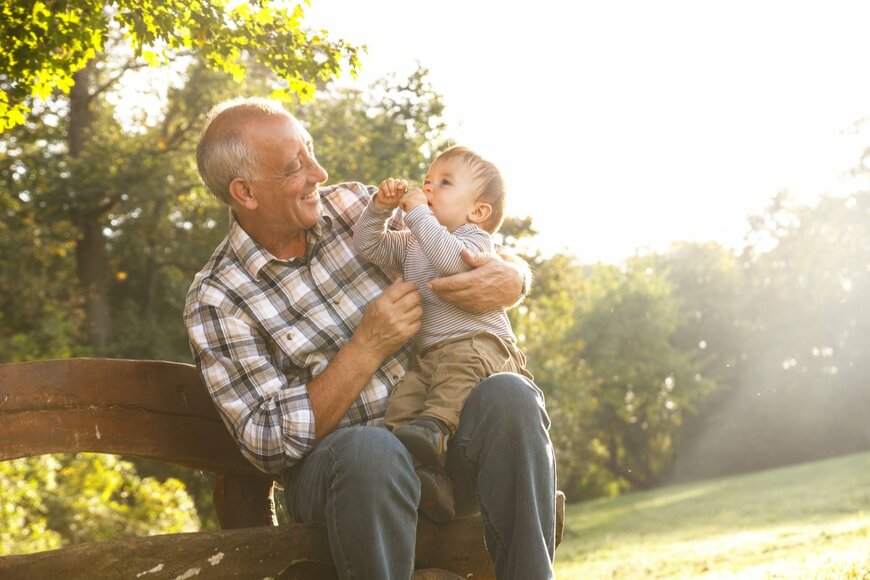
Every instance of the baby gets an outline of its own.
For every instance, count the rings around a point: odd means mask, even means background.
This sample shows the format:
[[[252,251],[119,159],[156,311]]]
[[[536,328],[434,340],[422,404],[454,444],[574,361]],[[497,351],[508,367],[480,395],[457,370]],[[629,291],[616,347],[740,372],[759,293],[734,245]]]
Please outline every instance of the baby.
[[[359,254],[384,269],[404,273],[405,280],[417,283],[422,296],[423,312],[421,328],[415,338],[416,356],[411,369],[391,394],[385,416],[385,423],[414,456],[421,485],[421,511],[435,522],[451,520],[455,514],[452,485],[445,469],[448,440],[457,430],[463,405],[473,387],[495,372],[513,372],[532,377],[525,369],[525,357],[517,346],[506,312],[500,309],[473,315],[442,300],[426,288],[429,280],[470,270],[459,255],[462,249],[488,253],[494,251],[491,235],[497,231],[503,219],[505,194],[502,177],[495,166],[467,148],[452,147],[439,155],[430,167],[422,189],[408,189],[407,182],[390,178],[382,182],[355,226],[354,245]],[[399,231],[387,230],[386,225],[397,207],[401,207],[406,228]]]

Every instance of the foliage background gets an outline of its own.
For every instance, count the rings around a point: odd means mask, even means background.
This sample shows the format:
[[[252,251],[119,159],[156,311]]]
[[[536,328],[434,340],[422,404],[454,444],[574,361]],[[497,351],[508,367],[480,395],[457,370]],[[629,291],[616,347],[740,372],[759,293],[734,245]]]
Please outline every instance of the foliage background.
[[[559,466],[559,487],[574,501],[657,487],[665,483],[732,474],[870,449],[870,391],[867,387],[870,315],[864,306],[870,292],[870,190],[859,190],[844,198],[824,197],[813,207],[794,203],[784,191],[773,196],[765,213],[749,217],[744,250],[733,252],[714,243],[676,243],[666,252],[630,257],[617,264],[582,264],[569,254],[541,255],[534,250],[534,226],[529,219],[510,218],[501,232],[502,242],[527,259],[537,278],[530,297],[510,314],[517,337],[547,398]],[[268,95],[289,85],[253,56],[240,53],[226,66],[182,49],[159,74],[178,76],[157,109],[125,115],[121,102],[140,97],[123,83],[139,73],[149,57],[107,29],[86,68],[74,74],[70,93],[48,92],[39,100],[28,99],[19,121],[0,136],[0,362],[75,356],[94,356],[191,361],[180,313],[189,282],[225,234],[226,210],[205,192],[196,175],[193,152],[204,114],[214,102],[237,94]],[[209,506],[209,476],[158,466],[141,460],[81,455],[33,458],[0,464],[0,550],[25,552],[122,534],[151,533],[216,526]],[[314,100],[290,99],[288,106],[309,128],[332,183],[348,180],[376,183],[388,175],[419,179],[434,154],[451,140],[442,99],[422,67],[407,78],[385,78],[364,91],[337,87],[319,73],[309,75],[320,90]],[[859,158],[849,172],[867,173]]]

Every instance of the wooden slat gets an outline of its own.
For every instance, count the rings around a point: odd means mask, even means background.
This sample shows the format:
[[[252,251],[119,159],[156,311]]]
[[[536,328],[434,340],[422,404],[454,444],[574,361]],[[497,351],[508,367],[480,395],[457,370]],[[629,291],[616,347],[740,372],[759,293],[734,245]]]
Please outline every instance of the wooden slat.
[[[494,570],[484,544],[484,532],[482,519],[477,515],[452,521],[445,525],[437,525],[421,517],[418,525],[415,549],[416,560],[415,569],[437,568],[448,570],[463,577],[472,577],[476,580],[495,578]]]
[[[49,453],[87,451],[130,454],[217,472],[259,473],[240,454],[213,406],[193,366],[161,361],[141,361],[102,359],[69,359],[0,365],[0,460]]]
[[[213,472],[240,472],[251,473],[256,471],[240,454],[227,433],[224,425],[195,415],[164,415],[145,409],[96,407],[91,409],[58,409],[7,413],[0,410],[0,460],[44,454],[86,451],[140,456]]]
[[[0,578],[6,580],[59,579],[99,580],[144,578],[150,580],[194,577],[198,580],[229,578],[276,578],[294,562],[330,562],[327,538],[324,530],[306,526],[292,526],[166,535],[77,545],[62,549],[26,555],[0,558]]]
[[[85,407],[89,405],[108,406],[128,406],[149,408],[157,412],[183,412],[217,419],[217,415],[193,365],[163,361],[74,358],[0,365],[0,401],[5,411],[35,408]]]
[[[0,576],[5,580],[30,580],[36,578],[54,578],[92,580],[127,578],[154,580],[194,577],[198,580],[233,578],[268,578],[323,580],[335,578],[325,527],[297,524],[289,526],[159,536],[79,545],[58,550],[21,556],[0,557]],[[483,532],[480,518],[472,517],[455,521],[443,527],[421,521],[417,538],[416,569],[444,568],[464,578],[470,574],[477,580],[494,579],[494,573],[483,546]]]

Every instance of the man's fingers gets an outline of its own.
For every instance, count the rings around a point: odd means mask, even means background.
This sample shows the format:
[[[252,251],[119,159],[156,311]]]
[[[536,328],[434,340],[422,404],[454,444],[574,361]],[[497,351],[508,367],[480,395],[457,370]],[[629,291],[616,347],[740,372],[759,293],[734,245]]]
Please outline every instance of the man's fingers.
[[[421,323],[422,315],[422,307],[416,306],[407,311],[401,311],[396,313],[396,317],[394,321],[399,327],[403,326],[411,329],[411,334],[416,333]]]
[[[393,305],[396,311],[403,312],[409,312],[420,305],[421,300],[419,292],[408,292],[396,300]],[[414,287],[416,290],[416,285]]]
[[[485,264],[492,259],[492,254],[487,253],[473,252],[464,247],[460,254],[461,259],[468,265],[474,268],[481,266]]]
[[[395,302],[399,300],[403,297],[413,292],[417,292],[417,287],[416,283],[410,282],[405,282],[402,277],[398,277],[384,292],[382,295],[392,302]]]
[[[438,293],[457,291],[469,289],[473,283],[473,278],[466,273],[462,273],[446,277],[438,278],[431,280],[428,286],[433,292]]]

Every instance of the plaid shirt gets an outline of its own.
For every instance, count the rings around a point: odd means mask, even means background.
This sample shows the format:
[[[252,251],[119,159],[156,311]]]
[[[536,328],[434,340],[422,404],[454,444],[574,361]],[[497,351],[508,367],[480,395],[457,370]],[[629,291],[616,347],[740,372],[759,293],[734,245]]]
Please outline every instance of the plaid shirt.
[[[278,260],[256,242],[233,220],[229,233],[194,280],[187,296],[184,314],[194,359],[222,418],[247,459],[266,473],[279,473],[303,458],[315,446],[315,420],[306,384],[325,369],[335,354],[351,337],[366,308],[393,280],[376,266],[357,257],[353,249],[352,228],[374,190],[354,182],[320,189],[325,213],[317,225],[306,232],[307,258]],[[410,349],[408,345],[387,359],[350,407],[339,425],[381,425],[389,393],[405,372],[409,362]]]

